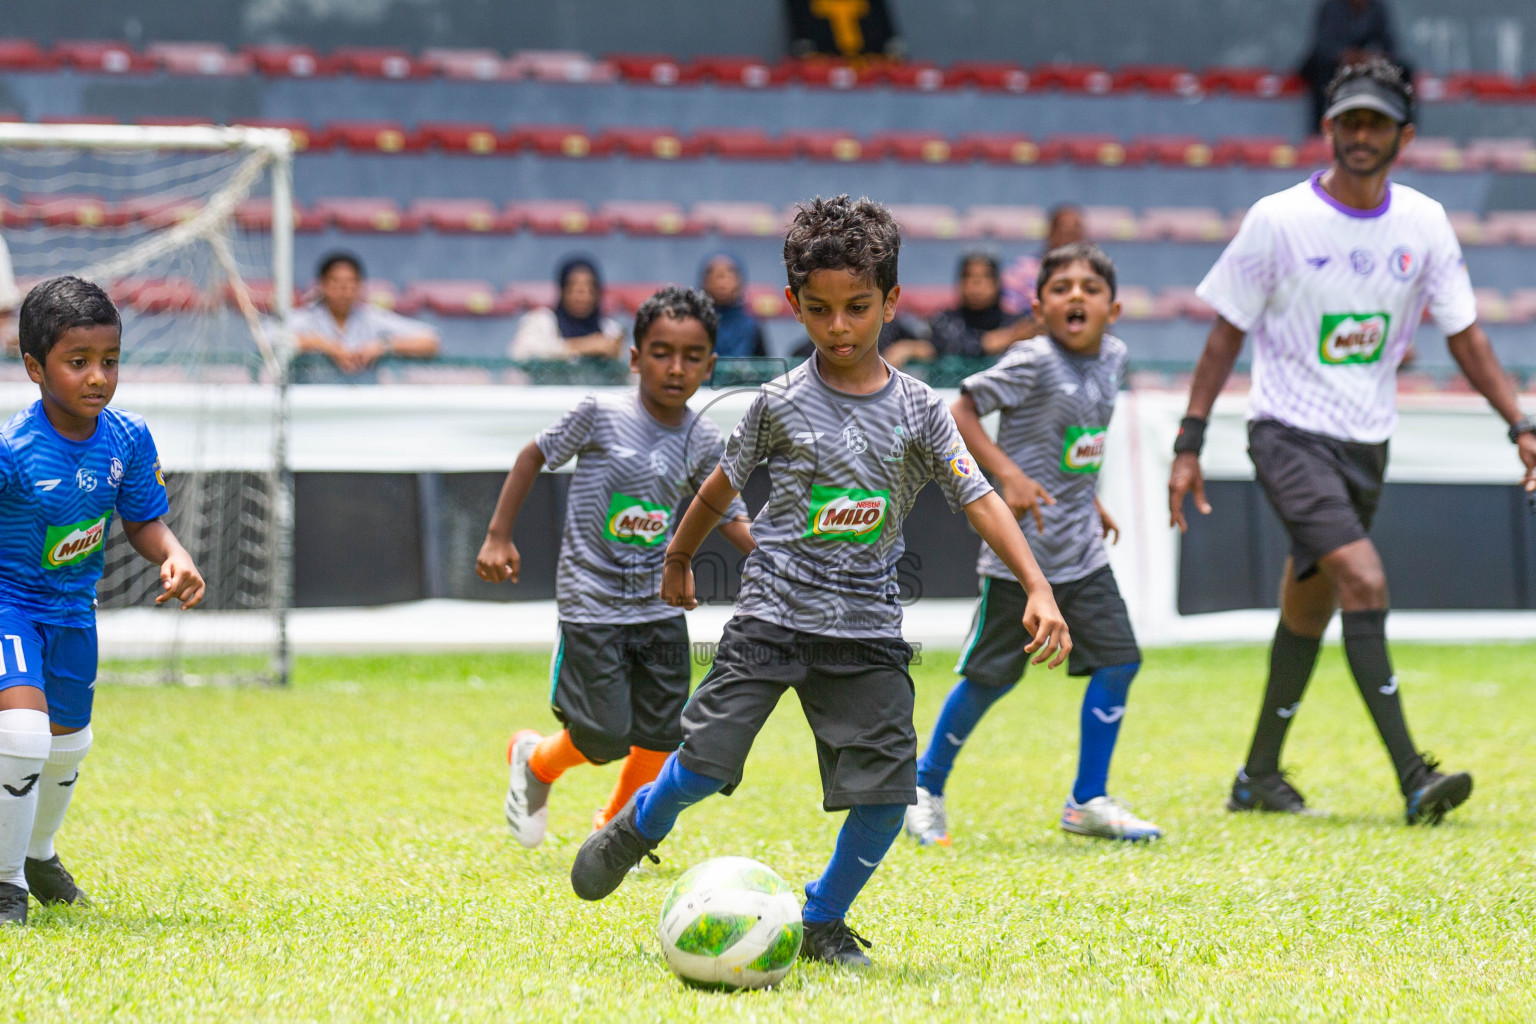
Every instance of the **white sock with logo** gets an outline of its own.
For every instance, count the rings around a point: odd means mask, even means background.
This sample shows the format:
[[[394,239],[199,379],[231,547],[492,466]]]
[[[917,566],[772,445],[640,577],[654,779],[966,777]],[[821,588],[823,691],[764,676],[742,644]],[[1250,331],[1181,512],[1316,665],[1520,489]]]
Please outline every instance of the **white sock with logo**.
[[[37,803],[38,783],[51,748],[49,718],[45,712],[29,709],[0,709],[0,881],[27,888],[23,869],[25,856],[32,831]]]
[[[25,857],[36,860],[48,860],[55,855],[53,840],[61,826],[72,797],[79,774],[78,768],[92,745],[92,729],[88,726],[78,732],[53,736],[50,753],[39,777],[36,813]]]

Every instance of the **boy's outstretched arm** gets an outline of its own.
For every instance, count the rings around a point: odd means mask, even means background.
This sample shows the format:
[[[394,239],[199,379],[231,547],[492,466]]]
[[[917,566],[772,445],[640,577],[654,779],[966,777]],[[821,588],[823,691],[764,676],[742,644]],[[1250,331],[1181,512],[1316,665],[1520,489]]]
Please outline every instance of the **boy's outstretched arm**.
[[[1050,658],[1049,668],[1056,668],[1065,661],[1073,646],[1067,626],[1057,606],[1051,589],[1009,509],[996,492],[992,491],[966,505],[964,511],[969,521],[989,547],[1001,557],[1026,592],[1027,602],[1022,622],[1032,639],[1025,649],[1029,653],[1040,652],[1031,662],[1038,665]]]
[[[738,494],[721,468],[717,466],[706,479],[686,511],[667,549],[662,575],[661,598],[666,604],[691,610],[698,606],[691,561],[704,539],[726,513],[731,502]]]
[[[180,543],[162,519],[156,519],[138,522],[123,521],[124,534],[133,548],[145,559],[159,566],[163,592],[155,601],[157,605],[173,599],[180,601],[183,609],[195,607],[204,597],[206,586],[190,555]]]
[[[1039,483],[1028,476],[1007,455],[986,431],[971,395],[963,393],[950,410],[969,451],[983,470],[996,481],[1001,497],[1016,519],[1032,513],[1038,529],[1043,533],[1045,529],[1040,505],[1054,505],[1057,501]]]
[[[476,558],[476,575],[494,584],[506,581],[517,582],[520,570],[520,555],[511,538],[516,518],[545,462],[544,454],[535,442],[529,442],[519,454],[504,482],[488,527],[486,537]]]
[[[750,532],[750,519],[734,518],[720,523],[718,527],[719,532],[739,551],[743,554],[750,554],[756,547],[756,543]]]

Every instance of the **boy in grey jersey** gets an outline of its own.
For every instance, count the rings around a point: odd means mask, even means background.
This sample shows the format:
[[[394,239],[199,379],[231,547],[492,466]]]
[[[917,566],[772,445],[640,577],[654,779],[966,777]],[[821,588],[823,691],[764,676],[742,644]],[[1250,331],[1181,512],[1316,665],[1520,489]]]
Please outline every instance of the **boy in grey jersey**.
[[[961,433],[981,464],[997,481],[1052,587],[1076,642],[1068,674],[1090,676],[1082,708],[1078,775],[1063,811],[1060,826],[1069,832],[1119,840],[1150,840],[1162,835],[1158,826],[1137,817],[1106,791],[1109,764],[1140,653],[1102,541],[1118,528],[1099,504],[1095,492],[1109,422],[1126,367],[1126,345],[1104,331],[1118,317],[1113,264],[1097,246],[1076,242],[1048,253],[1039,272],[1033,313],[1049,333],[1014,344],[996,366],[965,379],[953,411]],[[947,698],[918,767],[917,801],[906,813],[906,830],[923,845],[950,843],[943,789],[960,749],[987,709],[1018,682],[1026,667],[1025,646],[1030,639],[1015,613],[1025,598],[1017,580],[995,551],[984,543],[978,557],[981,595],[970,636],[955,670],[963,676]],[[1001,411],[996,443],[987,436],[979,417]]]
[[[770,499],[752,525],[759,546],[747,560],[736,617],[727,624],[713,667],[684,711],[684,741],[651,785],[583,845],[572,868],[573,889],[585,899],[602,899],[667,835],[683,808],[739,783],[750,746],[784,690],[795,688],[815,736],[826,810],[848,810],[830,865],[806,890],[804,957],[847,966],[868,966],[867,943],[845,924],[845,914],[899,832],[903,813],[916,788],[910,648],[903,642],[895,570],[902,551],[901,524],[922,484],[934,479],[1022,582],[1028,601],[1022,613],[1036,661],[1060,665],[1072,648],[1067,629],[1013,516],[978,470],[940,399],[925,385],[891,368],[877,353],[879,327],[896,315],[898,230],[884,207],[843,196],[802,206],[784,242],[789,301],[816,348],[806,363],[763,388],[731,436],[721,465],[705,480],[669,548],[662,582],[662,599],[681,608],[696,605],[690,559],[709,528],[758,464],[770,467]]]
[[[517,581],[520,557],[510,537],[516,516],[540,468],[578,459],[568,495],[556,582],[560,634],[551,667],[551,707],[564,729],[548,738],[525,728],[514,735],[509,746],[510,775],[504,813],[515,838],[525,846],[536,846],[545,838],[549,786],[570,766],[626,759],[608,805],[598,813],[593,827],[600,827],[658,772],[666,756],[681,740],[680,718],[691,680],[688,635],[683,615],[657,598],[662,560],[674,510],[717,465],[724,444],[717,426],[687,409],[687,401],[712,371],[716,314],[703,294],[670,287],[656,294],[637,311],[632,367],[640,373],[635,393],[590,396],[526,446],[506,480],[477,561],[477,574],[490,582]],[[753,548],[745,506],[738,499],[728,507],[720,531],[744,553]]]

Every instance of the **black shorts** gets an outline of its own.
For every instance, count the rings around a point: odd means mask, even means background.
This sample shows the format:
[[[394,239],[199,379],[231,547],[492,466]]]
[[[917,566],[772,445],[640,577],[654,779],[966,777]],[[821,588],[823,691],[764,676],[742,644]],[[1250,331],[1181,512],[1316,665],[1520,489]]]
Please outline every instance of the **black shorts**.
[[[575,748],[595,764],[627,757],[630,746],[659,751],[675,750],[682,737],[680,717],[689,695],[691,679],[690,648],[685,617],[678,615],[664,620],[634,624],[559,623],[559,641],[552,660],[550,705],[556,717],[568,730]]]
[[[826,811],[871,804],[912,804],[915,800],[917,739],[913,721],[914,689],[908,668],[913,649],[900,639],[838,639],[797,631],[751,617],[735,616],[727,623],[713,665],[683,712],[684,739],[678,757],[683,767],[727,782],[727,794],[741,782],[743,767],[753,741],[786,690],[795,689],[815,739]]]
[[[1366,538],[1380,500],[1388,454],[1388,443],[1370,444],[1351,442],[1303,431],[1274,420],[1256,420],[1249,425],[1249,452],[1259,483],[1290,537],[1294,576],[1299,581],[1314,574],[1322,557],[1344,546]]]
[[[1068,660],[1068,673],[1073,676],[1088,675],[1098,669],[1141,661],[1141,656],[1124,602],[1111,569],[1106,566],[1079,580],[1052,585],[1054,596],[1072,637],[1073,647]],[[984,576],[970,634],[955,671],[975,683],[991,686],[1010,686],[1022,677],[1032,656],[1023,649],[1031,639],[1021,622],[1028,599],[1022,586],[1012,580]]]

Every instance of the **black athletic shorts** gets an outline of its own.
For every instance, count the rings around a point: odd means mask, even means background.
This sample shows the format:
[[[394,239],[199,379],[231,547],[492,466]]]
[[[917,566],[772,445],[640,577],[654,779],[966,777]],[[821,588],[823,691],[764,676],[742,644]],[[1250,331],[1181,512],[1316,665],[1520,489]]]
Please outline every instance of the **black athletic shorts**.
[[[1346,441],[1304,431],[1273,420],[1255,420],[1249,426],[1249,452],[1259,482],[1290,537],[1295,578],[1302,581],[1315,573],[1322,557],[1350,543],[1365,539],[1379,504],[1388,457],[1388,443],[1369,444]]]
[[[826,811],[871,804],[912,804],[915,800],[917,738],[913,722],[914,688],[908,669],[913,649],[900,639],[839,639],[801,632],[751,617],[735,616],[727,623],[713,665],[682,713],[684,737],[678,756],[683,767],[727,782],[727,794],[738,785],[752,743],[786,689],[795,689],[815,739]]]
[[[658,621],[634,624],[559,623],[559,640],[552,660],[550,705],[556,717],[568,729],[574,746],[594,764],[627,757],[631,745],[660,752],[675,749],[681,740],[680,716],[688,698],[691,680],[690,649],[685,617],[680,615]]]
[[[1068,673],[1073,676],[1090,675],[1094,670],[1141,661],[1141,656],[1124,602],[1111,569],[1106,566],[1079,580],[1052,585],[1054,596],[1072,637],[1073,647],[1068,659]],[[983,576],[971,630],[955,672],[980,685],[1009,686],[1021,680],[1031,657],[1024,649],[1031,639],[1021,622],[1028,598],[1022,586],[1013,580]]]

